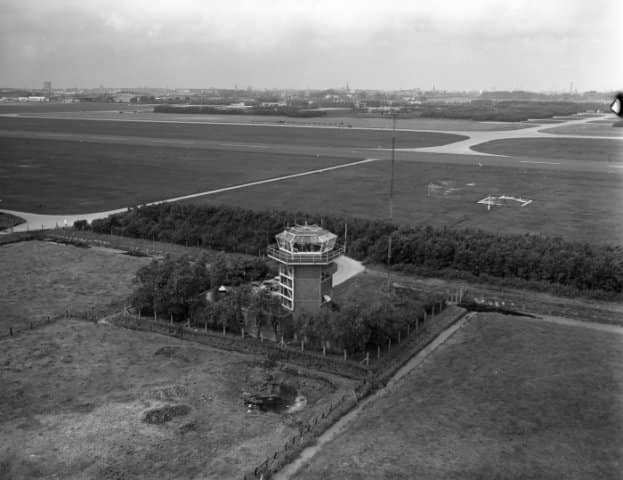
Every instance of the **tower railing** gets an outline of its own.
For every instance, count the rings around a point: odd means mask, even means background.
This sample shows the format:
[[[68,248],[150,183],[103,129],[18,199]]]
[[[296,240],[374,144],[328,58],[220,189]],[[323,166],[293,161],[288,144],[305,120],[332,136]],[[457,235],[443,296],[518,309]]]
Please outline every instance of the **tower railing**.
[[[307,265],[324,264],[328,264],[343,254],[342,246],[326,252],[316,252],[292,253],[279,249],[276,245],[267,246],[267,256],[279,262],[287,264]]]

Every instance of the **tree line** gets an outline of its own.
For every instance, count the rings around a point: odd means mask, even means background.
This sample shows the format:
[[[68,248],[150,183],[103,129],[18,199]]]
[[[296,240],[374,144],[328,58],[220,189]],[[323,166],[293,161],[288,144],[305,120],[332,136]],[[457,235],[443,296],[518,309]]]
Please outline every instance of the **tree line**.
[[[384,221],[277,211],[258,211],[226,206],[204,206],[188,204],[161,204],[134,209],[103,219],[93,221],[91,228],[95,231],[182,244],[198,245],[213,249],[250,254],[263,254],[267,245],[274,243],[274,235],[289,225],[305,221],[321,224],[338,235],[342,243],[346,242],[349,256],[359,260],[376,263],[386,263],[389,235],[392,239],[392,268],[430,273],[447,271],[475,277],[498,278],[521,282],[534,282],[549,285],[569,287],[584,292],[601,292],[606,297],[615,297],[623,292],[623,246],[591,244],[532,234],[516,235],[501,235],[474,229],[452,229],[427,226],[403,227]],[[346,223],[348,238],[344,238]]]
[[[570,115],[583,112],[600,110],[607,111],[608,105],[596,102],[543,101],[505,100],[499,101],[478,99],[470,102],[456,104],[440,103],[432,103],[418,106],[416,110],[424,117],[437,118],[468,119],[476,121],[507,121],[512,122],[523,121],[530,119],[547,118]]]
[[[345,350],[350,354],[360,353],[386,345],[411,329],[415,330],[417,320],[424,318],[424,312],[431,309],[433,297],[421,298],[411,293],[380,290],[377,295],[366,298],[347,296],[338,304],[334,302],[314,314],[304,313],[295,317],[281,307],[279,297],[266,290],[251,286],[250,279],[236,284],[231,281],[242,277],[239,264],[231,263],[231,257],[220,253],[210,265],[206,258],[172,257],[156,260],[138,270],[135,280],[135,287],[130,299],[131,306],[143,316],[153,316],[177,322],[188,322],[195,327],[239,333],[243,330],[258,336],[264,327],[272,329],[276,339],[296,340],[305,344],[307,349],[341,352]],[[224,284],[229,285],[226,292],[220,292],[219,287]]]

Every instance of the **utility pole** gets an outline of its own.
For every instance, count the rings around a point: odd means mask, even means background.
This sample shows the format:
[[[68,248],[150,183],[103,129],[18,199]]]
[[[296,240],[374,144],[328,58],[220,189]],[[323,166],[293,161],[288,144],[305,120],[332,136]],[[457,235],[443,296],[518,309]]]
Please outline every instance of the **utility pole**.
[[[396,122],[396,116],[395,112],[392,116],[392,141],[391,164],[390,190],[389,201],[389,221],[391,225],[393,222],[393,202],[394,180],[395,151],[396,138],[395,136]],[[387,278],[388,294],[391,286],[391,275],[390,271],[391,263],[391,250],[392,244],[391,231],[388,237],[387,268]]]

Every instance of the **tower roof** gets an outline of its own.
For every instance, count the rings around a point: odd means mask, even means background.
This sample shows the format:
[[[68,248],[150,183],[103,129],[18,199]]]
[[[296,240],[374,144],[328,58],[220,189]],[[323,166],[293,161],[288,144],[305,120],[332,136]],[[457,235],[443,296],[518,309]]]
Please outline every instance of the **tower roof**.
[[[336,239],[338,236],[317,225],[295,225],[276,235],[276,237],[290,243],[305,244],[324,244]]]

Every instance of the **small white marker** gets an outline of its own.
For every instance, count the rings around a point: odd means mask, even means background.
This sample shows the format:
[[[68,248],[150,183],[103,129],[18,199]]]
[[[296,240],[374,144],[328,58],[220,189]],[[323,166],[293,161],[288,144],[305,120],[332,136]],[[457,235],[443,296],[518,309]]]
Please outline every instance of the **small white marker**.
[[[616,115],[620,115],[621,113],[621,94],[619,94],[615,99],[610,106],[611,111],[613,111]]]

